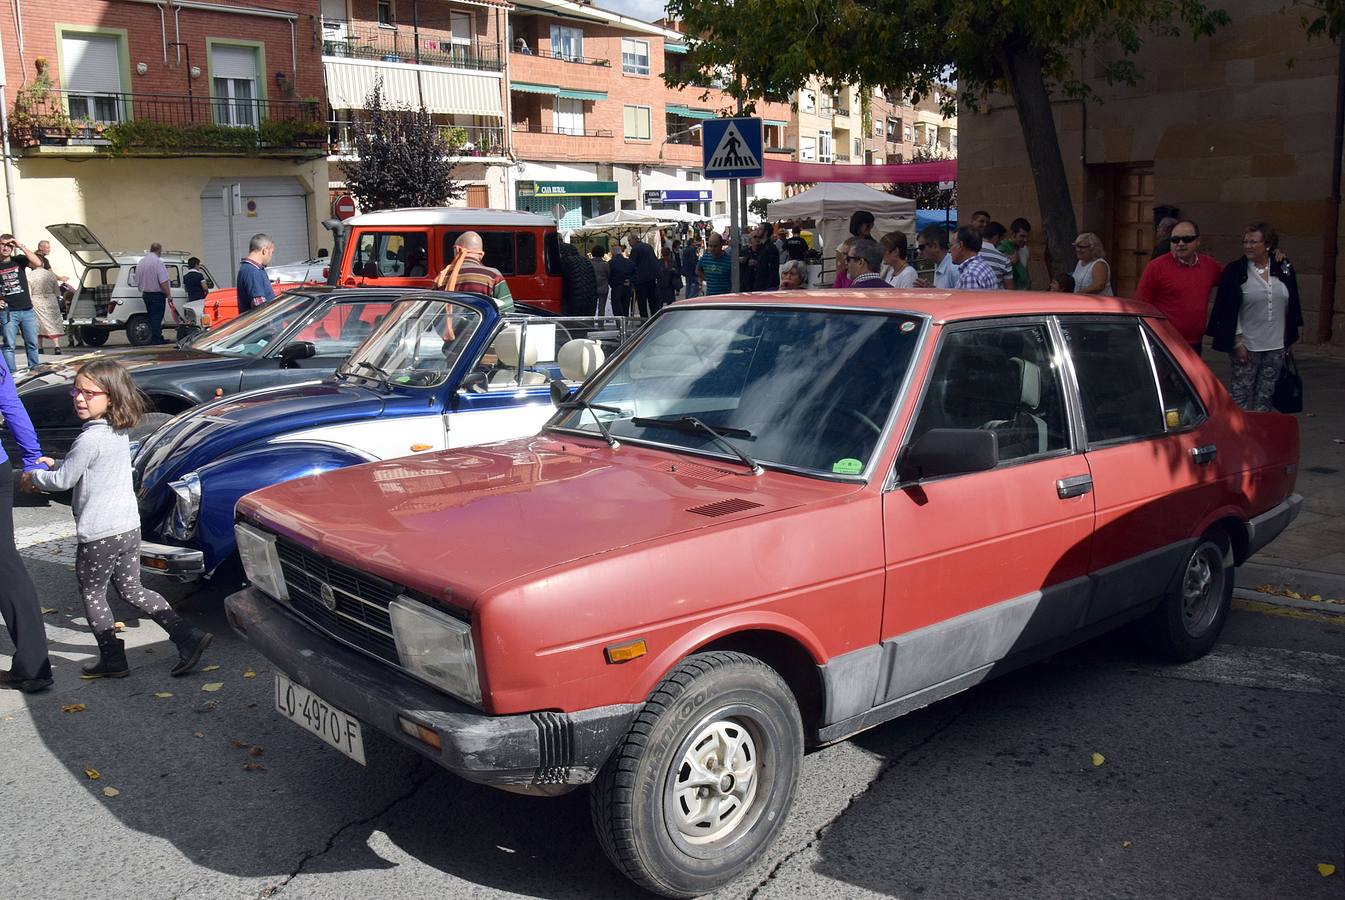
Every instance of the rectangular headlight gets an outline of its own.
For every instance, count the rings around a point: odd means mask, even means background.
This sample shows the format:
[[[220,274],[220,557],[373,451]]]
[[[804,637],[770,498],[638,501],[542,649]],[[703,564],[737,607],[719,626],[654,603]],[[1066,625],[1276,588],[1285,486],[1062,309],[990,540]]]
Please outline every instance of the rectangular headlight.
[[[289,598],[276,548],[275,536],[243,523],[235,523],[236,540],[244,570],[249,581],[259,589],[278,600],[288,602]]]
[[[397,650],[403,666],[423,679],[441,687],[450,694],[477,706],[481,705],[481,692],[470,625],[404,596],[400,596],[389,605],[391,624]]]

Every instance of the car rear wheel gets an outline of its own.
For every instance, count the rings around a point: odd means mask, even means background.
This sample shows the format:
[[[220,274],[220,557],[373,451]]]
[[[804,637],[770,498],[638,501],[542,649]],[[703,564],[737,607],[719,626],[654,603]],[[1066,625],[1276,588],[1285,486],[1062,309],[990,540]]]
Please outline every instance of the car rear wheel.
[[[151,343],[152,337],[146,315],[134,315],[126,322],[126,331],[128,343],[133,346],[146,346]]]
[[[1205,655],[1218,639],[1229,613],[1234,582],[1234,562],[1230,543],[1223,533],[1210,533],[1201,537],[1185,561],[1181,572],[1161,603],[1149,617],[1149,642],[1158,655],[1174,661],[1190,661]]]
[[[777,836],[792,804],[803,748],[801,717],[795,698],[779,674],[758,659],[732,651],[691,655],[664,679],[654,691],[592,786],[591,807],[595,829],[606,854],[625,875],[647,890],[670,897],[693,897],[722,887],[756,861]]]
[[[89,327],[91,326],[79,326],[79,338],[86,345],[93,347],[100,347],[106,344],[109,338],[110,332],[108,329]]]

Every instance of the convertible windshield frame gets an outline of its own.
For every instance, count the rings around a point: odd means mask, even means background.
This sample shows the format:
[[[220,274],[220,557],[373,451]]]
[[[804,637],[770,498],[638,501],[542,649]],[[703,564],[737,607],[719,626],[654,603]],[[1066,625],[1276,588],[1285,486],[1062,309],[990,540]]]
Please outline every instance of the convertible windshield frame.
[[[207,329],[184,345],[191,349],[241,359],[258,359],[266,356],[272,346],[279,345],[284,338],[310,318],[312,312],[325,302],[325,298],[312,296],[296,292],[288,292],[254,309],[260,312],[250,317],[256,321],[246,321],[247,329],[239,328],[232,342],[236,345],[238,336],[273,318],[284,315],[286,311],[303,308],[303,303],[309,303],[309,308],[288,327],[276,334],[272,342],[255,354],[244,353],[219,349],[215,347],[198,345],[198,341],[209,343],[210,338],[219,339],[222,333],[226,335],[231,333],[231,327],[250,314],[252,309],[214,329]]]
[[[874,479],[879,459],[891,444],[904,403],[914,382],[916,371],[928,348],[930,336],[935,330],[933,316],[925,312],[899,308],[847,304],[781,303],[763,304],[742,300],[666,307],[645,323],[638,337],[621,348],[603,367],[604,379],[590,379],[573,399],[605,405],[621,402],[610,398],[596,399],[609,379],[650,337],[662,317],[710,309],[766,311],[787,310],[796,312],[877,315],[915,322],[916,331],[908,362],[897,385],[878,436],[861,470],[853,475],[792,464],[758,456],[749,450],[749,455],[765,469],[834,482],[866,484]],[[712,445],[705,447],[689,447],[638,435],[618,434],[621,444],[630,444],[736,464],[741,464],[736,457]],[[601,441],[602,437],[594,429],[560,424],[573,411],[561,409],[543,427],[542,432],[581,436]]]
[[[390,389],[417,389],[435,391],[442,390],[446,384],[455,384],[459,379],[454,377],[467,358],[473,358],[472,349],[478,341],[486,318],[479,309],[460,299],[440,294],[414,293],[395,300],[392,307],[372,333],[342,361],[335,371],[337,376],[376,382]],[[423,322],[430,307],[442,307],[444,312],[456,311],[470,316],[468,329],[460,333],[454,332],[455,356],[443,369],[425,370],[439,372],[442,376],[431,382],[421,384],[397,380],[405,370],[381,365],[374,356],[375,348],[383,346],[394,329],[403,328],[408,321]],[[385,381],[364,374],[371,365],[386,371],[389,378]]]

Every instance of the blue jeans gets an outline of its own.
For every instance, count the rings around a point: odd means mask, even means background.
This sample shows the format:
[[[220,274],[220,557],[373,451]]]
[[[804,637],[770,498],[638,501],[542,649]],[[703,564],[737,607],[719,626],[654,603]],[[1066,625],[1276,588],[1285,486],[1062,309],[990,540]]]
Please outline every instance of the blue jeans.
[[[15,367],[15,343],[18,332],[22,331],[28,365],[30,369],[39,365],[37,325],[36,312],[32,309],[20,310],[6,310],[0,312],[0,327],[3,333],[3,354],[7,365],[12,372]]]
[[[142,296],[146,309],[151,344],[164,344],[165,340],[162,333],[162,326],[166,308],[166,295],[161,292],[143,292]]]

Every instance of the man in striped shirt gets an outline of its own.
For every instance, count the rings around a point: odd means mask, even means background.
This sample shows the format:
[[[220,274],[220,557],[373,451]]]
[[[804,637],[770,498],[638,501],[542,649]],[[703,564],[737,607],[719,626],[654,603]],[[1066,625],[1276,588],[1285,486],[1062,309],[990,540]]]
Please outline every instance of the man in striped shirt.
[[[480,294],[492,298],[502,313],[511,313],[515,307],[510,289],[503,275],[498,270],[483,264],[484,250],[481,236],[473,231],[466,231],[455,240],[455,253],[454,262],[445,267],[436,278],[434,284],[436,289],[454,290]],[[456,278],[452,278],[455,264],[457,265]],[[456,263],[461,257],[461,264]]]
[[[1007,233],[1005,227],[1000,223],[992,221],[980,229],[982,244],[978,256],[986,262],[999,280],[1002,287],[1006,289],[1013,289],[1013,259],[1006,253],[999,249],[999,245],[1005,238]]]
[[[958,229],[952,241],[950,253],[953,262],[957,264],[959,272],[958,288],[964,290],[998,290],[1001,286],[1001,281],[983,258],[979,255],[982,248],[981,236],[974,227],[965,226]]]

